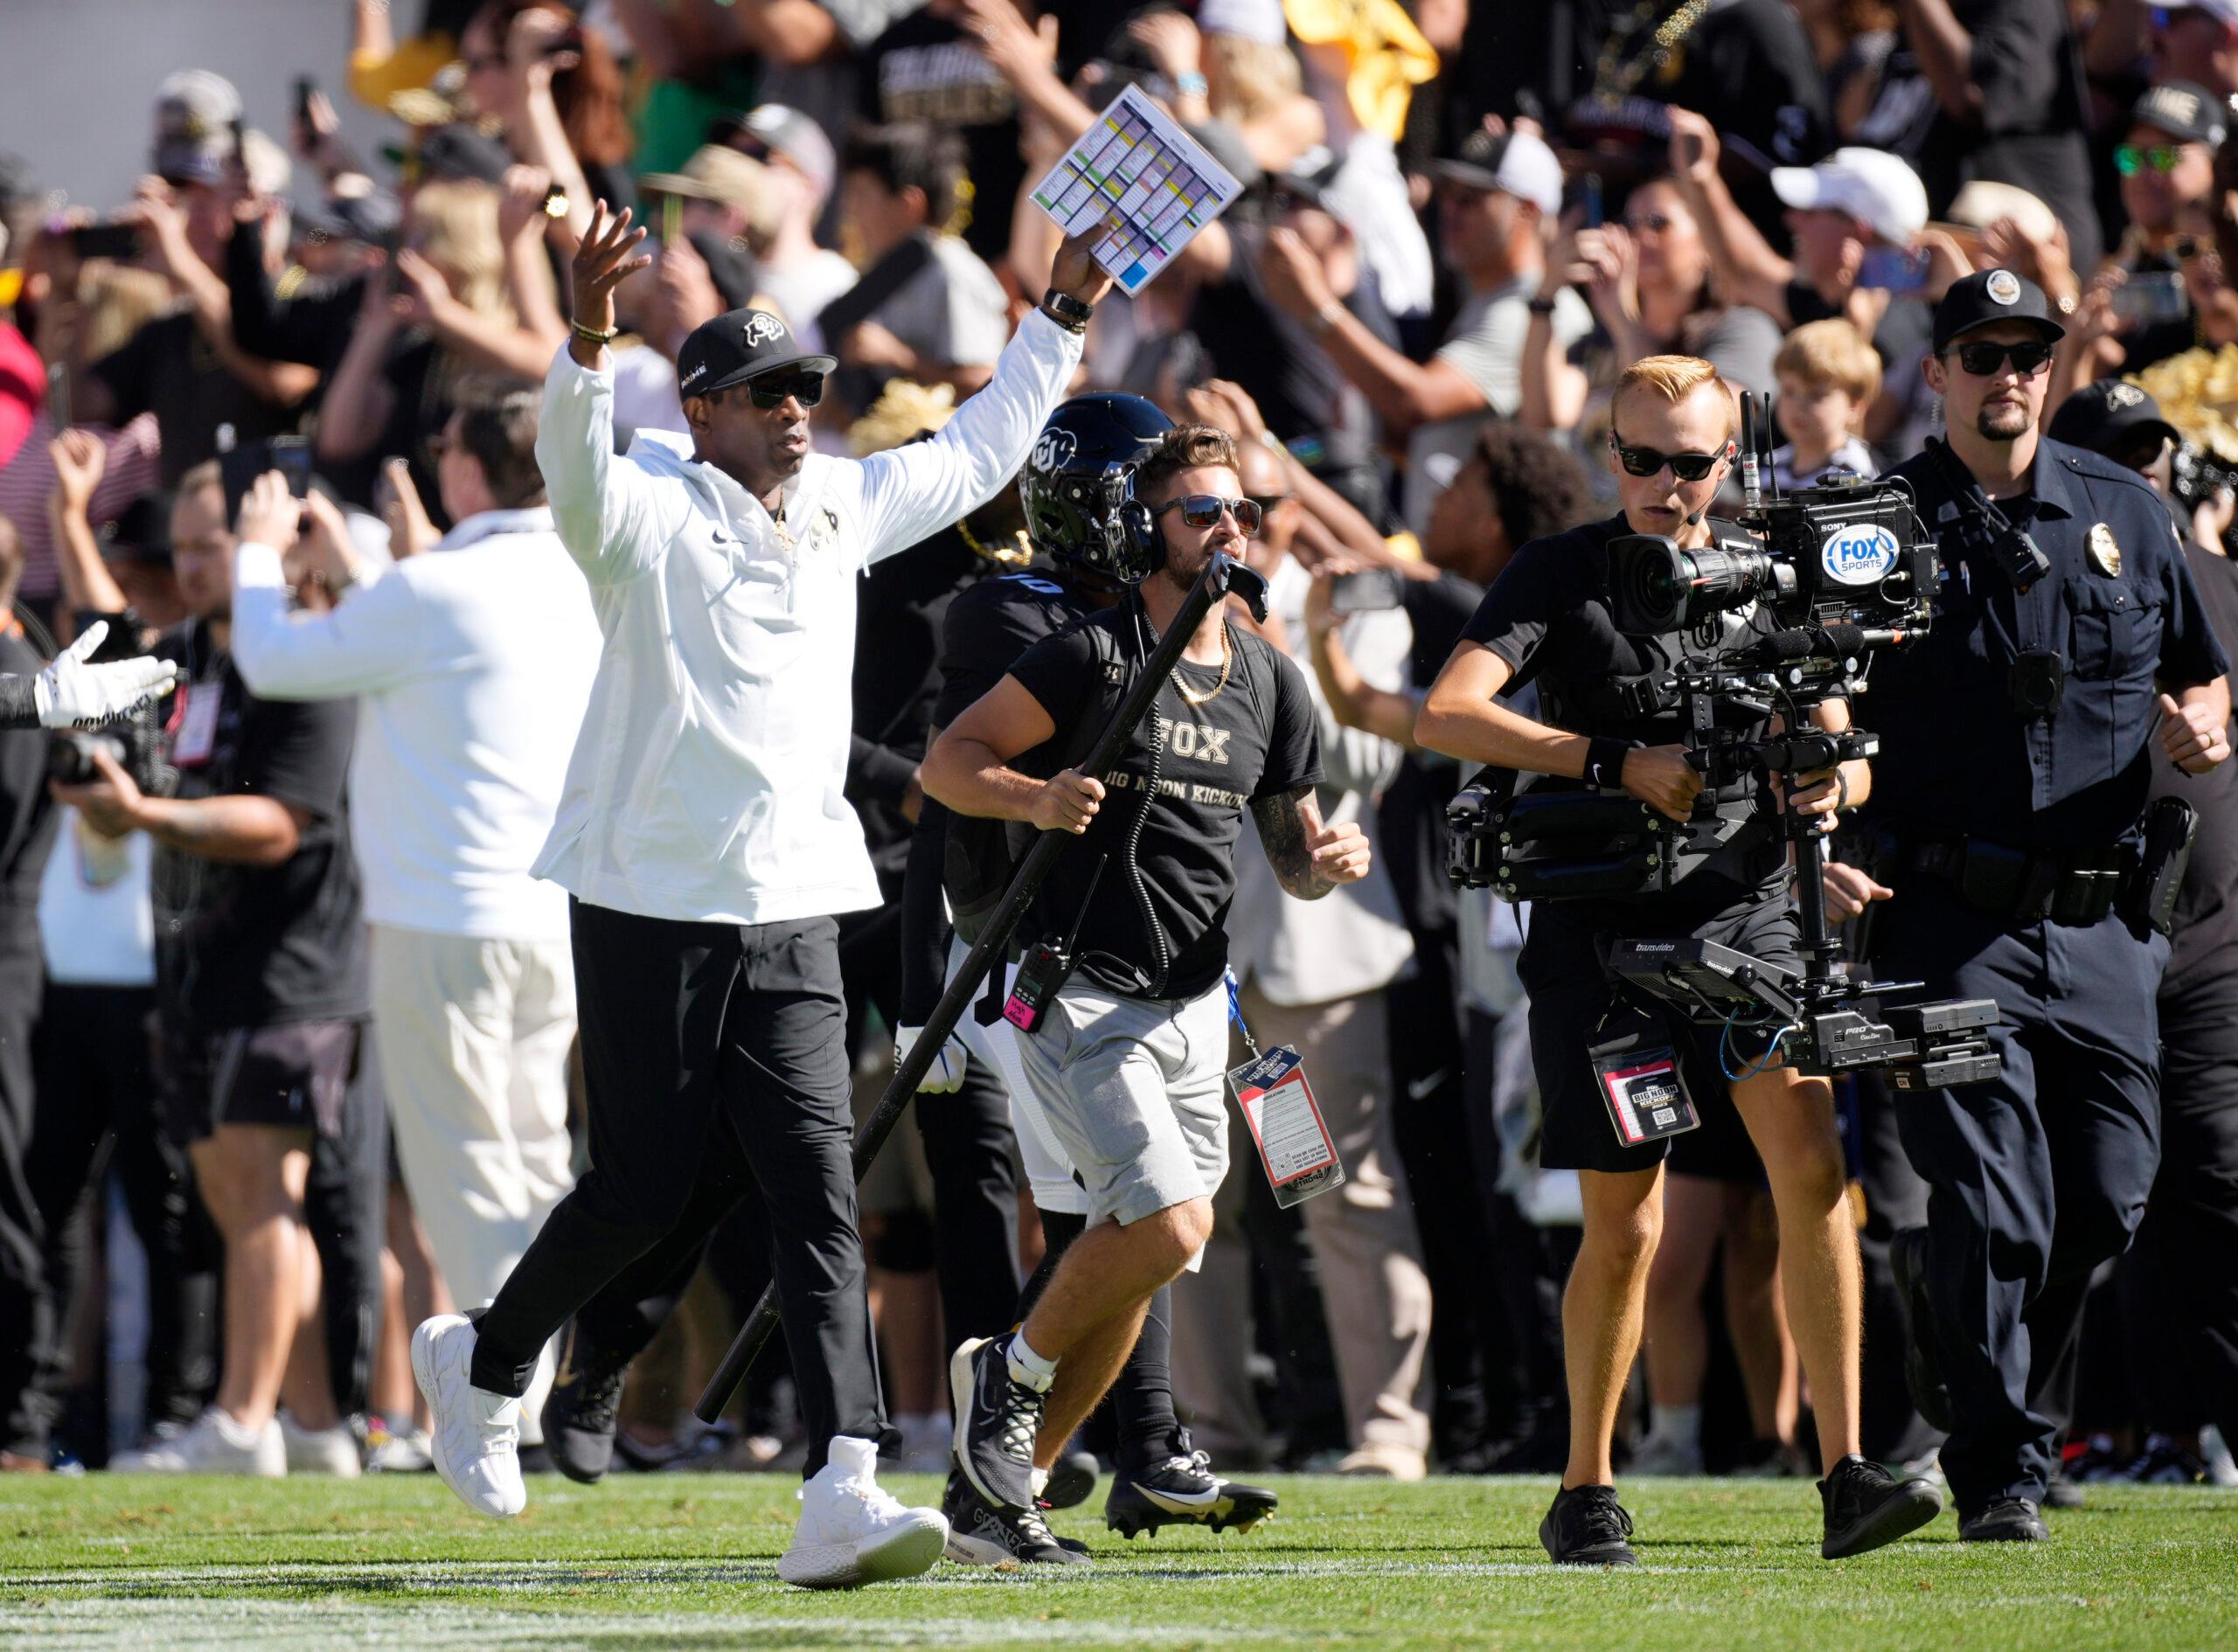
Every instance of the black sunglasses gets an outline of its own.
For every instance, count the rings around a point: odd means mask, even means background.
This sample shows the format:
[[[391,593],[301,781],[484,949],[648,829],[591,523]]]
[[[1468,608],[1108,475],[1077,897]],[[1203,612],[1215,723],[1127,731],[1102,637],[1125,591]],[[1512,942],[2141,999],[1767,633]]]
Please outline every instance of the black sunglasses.
[[[1730,441],[1713,453],[1665,453],[1653,448],[1623,444],[1612,430],[1608,440],[1625,472],[1637,477],[1654,477],[1667,465],[1678,481],[1692,482],[1705,479],[1730,450]]]
[[[1216,526],[1224,510],[1232,515],[1240,531],[1247,537],[1255,537],[1261,529],[1264,513],[1261,502],[1253,498],[1228,499],[1208,494],[1190,494],[1176,498],[1157,508],[1157,515],[1178,509],[1186,525],[1202,530]]]
[[[1255,495],[1248,496],[1248,502],[1259,507],[1262,519],[1293,497],[1285,492],[1273,495],[1262,496]]]
[[[2054,355],[2052,345],[2040,342],[2006,344],[1982,342],[1958,345],[1954,351],[1963,371],[1973,377],[1990,377],[1998,373],[2008,358],[2013,370],[2024,378],[2033,378],[2047,371]]]
[[[765,375],[745,381],[753,406],[761,410],[774,410],[782,406],[789,398],[797,399],[803,408],[817,406],[824,394],[825,374],[812,371],[782,375]]]

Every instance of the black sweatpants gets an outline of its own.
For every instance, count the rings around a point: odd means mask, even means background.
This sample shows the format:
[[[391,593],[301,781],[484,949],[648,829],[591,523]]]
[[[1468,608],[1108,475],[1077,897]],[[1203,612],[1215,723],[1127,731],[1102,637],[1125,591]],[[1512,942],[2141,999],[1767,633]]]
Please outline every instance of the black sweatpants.
[[[694,1246],[753,1180],[768,1208],[780,1302],[810,1445],[806,1473],[820,1470],[834,1433],[875,1440],[883,1427],[851,1157],[851,1121],[836,920],[824,917],[750,927],[636,917],[577,901],[571,907],[581,1045],[587,1091],[590,1169],[553,1212],[481,1321],[471,1380],[491,1392],[524,1393],[540,1350],[575,1312],[620,1275],[683,1235]],[[646,1293],[657,1282],[658,1266],[640,1269]]]
[[[45,1232],[26,1172],[33,1121],[33,1067],[31,1045],[42,993],[43,972],[34,908],[11,903],[0,906],[0,1350],[22,1350],[31,1347],[45,1295],[43,1253]],[[24,1419],[11,1415],[2,1447],[25,1455],[42,1454],[44,1441]],[[21,1381],[10,1385],[20,1392]]]

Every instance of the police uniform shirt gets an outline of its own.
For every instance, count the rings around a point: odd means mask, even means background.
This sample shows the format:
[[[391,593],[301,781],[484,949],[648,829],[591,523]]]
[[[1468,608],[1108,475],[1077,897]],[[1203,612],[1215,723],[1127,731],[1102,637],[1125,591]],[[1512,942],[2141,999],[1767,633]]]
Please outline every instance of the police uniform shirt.
[[[1244,809],[1253,802],[1323,781],[1314,705],[1297,667],[1261,638],[1230,625],[1228,668],[1179,662],[1106,782],[1108,795],[1081,842],[1058,861],[1020,932],[1022,938],[1060,937],[1081,919],[1078,975],[1113,992],[1178,1000],[1196,997],[1220,982],[1227,960],[1225,920],[1234,894]],[[1057,724],[1053,739],[1014,760],[1018,771],[1043,779],[1079,760],[1123,696],[1133,663],[1157,642],[1145,621],[1137,648],[1132,601],[1062,631],[1032,648],[1009,670]],[[1130,843],[1142,887],[1138,893],[1126,867]],[[1091,892],[1088,884],[1099,856],[1109,857]]]
[[[2082,449],[2042,440],[2028,493],[1998,505],[2050,558],[2051,571],[2022,593],[1988,553],[1996,534],[1981,518],[1979,488],[1955,492],[1952,475],[1926,453],[1892,473],[1911,482],[1928,533],[1937,539],[1946,577],[1929,635],[1907,649],[1876,656],[1855,720],[1882,737],[1868,811],[1873,818],[1931,835],[1977,836],[2014,847],[2078,850],[2111,846],[2137,823],[2155,762],[2165,762],[2154,736],[2158,683],[2173,689],[2213,681],[2229,663],[2209,624],[2163,503],[2138,475]],[[2007,686],[2016,655],[2029,649],[2054,650],[2065,663],[2065,691],[2050,717],[2024,722]]]

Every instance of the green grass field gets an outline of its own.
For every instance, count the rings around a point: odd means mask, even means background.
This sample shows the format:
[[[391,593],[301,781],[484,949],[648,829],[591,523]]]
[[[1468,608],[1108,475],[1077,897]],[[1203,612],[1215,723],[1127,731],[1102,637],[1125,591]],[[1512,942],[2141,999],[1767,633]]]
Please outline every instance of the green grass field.
[[[425,1475],[352,1483],[124,1478],[0,1481],[0,1647],[219,1649],[650,1649],[1046,1646],[1078,1652],[1109,1648],[1589,1649],[1630,1652],[1665,1648],[2079,1652],[2238,1648],[2238,1491],[2094,1489],[2089,1508],[2055,1517],[2056,1542],[2039,1548],[1961,1547],[1948,1515],[1921,1539],[1835,1566],[1817,1558],[1817,1497],[1804,1482],[1637,1482],[1628,1492],[1649,1564],[1631,1573],[1555,1572],[1534,1537],[1552,1482],[1444,1480],[1403,1487],[1313,1478],[1284,1482],[1280,1518],[1247,1535],[1175,1531],[1128,1544],[1102,1531],[1098,1503],[1054,1519],[1060,1531],[1095,1539],[1097,1566],[1054,1575],[939,1566],[926,1579],[846,1593],[811,1594],[779,1585],[773,1567],[795,1517],[790,1484],[764,1476],[631,1476],[589,1489],[539,1478],[526,1515],[504,1525],[476,1518]],[[898,1489],[929,1499],[931,1482],[901,1481]]]

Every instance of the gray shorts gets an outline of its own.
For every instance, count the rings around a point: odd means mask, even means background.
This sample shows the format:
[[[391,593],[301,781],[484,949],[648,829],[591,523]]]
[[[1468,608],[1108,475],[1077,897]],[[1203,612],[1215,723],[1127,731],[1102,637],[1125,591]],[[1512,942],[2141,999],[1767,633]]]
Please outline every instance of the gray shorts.
[[[1224,1179],[1228,1160],[1224,1081],[1228,1052],[1227,996],[1224,983],[1191,1001],[1126,998],[1078,982],[1065,987],[1034,1032],[1016,1040],[1025,1075],[1086,1191],[1090,1225],[1109,1218],[1126,1225],[1196,1197],[1210,1198]]]

